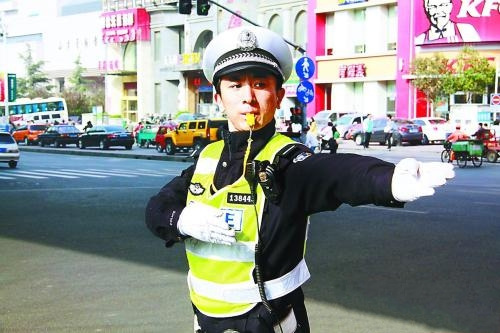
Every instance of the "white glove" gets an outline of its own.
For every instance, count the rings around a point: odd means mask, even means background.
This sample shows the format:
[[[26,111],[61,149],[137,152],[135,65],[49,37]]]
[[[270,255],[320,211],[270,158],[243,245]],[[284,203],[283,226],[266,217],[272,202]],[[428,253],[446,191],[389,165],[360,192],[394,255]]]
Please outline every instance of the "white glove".
[[[398,201],[403,202],[409,202],[417,199],[422,196],[432,196],[435,192],[434,187],[440,186],[446,184],[446,179],[453,178],[455,174],[453,168],[452,164],[437,162],[420,162],[412,158],[407,158],[400,161],[395,168],[391,184],[393,197]]]
[[[223,219],[223,212],[211,206],[197,202],[191,202],[184,208],[179,217],[177,228],[182,235],[188,235],[199,240],[212,243],[230,245],[236,242],[234,229],[230,229],[227,223]]]

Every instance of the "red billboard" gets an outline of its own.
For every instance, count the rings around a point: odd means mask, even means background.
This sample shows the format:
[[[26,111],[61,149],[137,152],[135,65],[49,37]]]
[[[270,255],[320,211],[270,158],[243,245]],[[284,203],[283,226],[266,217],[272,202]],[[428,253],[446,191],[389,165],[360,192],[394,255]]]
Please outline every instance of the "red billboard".
[[[104,13],[101,15],[102,23],[102,38],[104,43],[125,43],[139,40],[146,41],[150,41],[150,17],[148,12],[143,8],[136,8],[132,9],[128,9]]]
[[[415,0],[415,45],[452,43],[461,42],[496,42],[500,41],[500,0]]]

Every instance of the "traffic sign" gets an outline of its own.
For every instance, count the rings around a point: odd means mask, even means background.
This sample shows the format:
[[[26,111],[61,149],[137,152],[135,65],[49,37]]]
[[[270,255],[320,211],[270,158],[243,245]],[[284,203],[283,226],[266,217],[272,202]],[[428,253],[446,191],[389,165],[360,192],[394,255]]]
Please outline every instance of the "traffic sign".
[[[296,62],[295,67],[295,69],[297,74],[301,80],[306,80],[310,79],[313,75],[315,71],[315,67],[314,63],[312,59],[308,57],[302,57]]]
[[[491,94],[490,103],[492,105],[500,105],[500,94]]]
[[[314,88],[311,82],[310,82],[306,80],[305,81],[301,81],[297,87],[297,98],[300,102],[305,103],[309,103],[313,100],[314,96]]]

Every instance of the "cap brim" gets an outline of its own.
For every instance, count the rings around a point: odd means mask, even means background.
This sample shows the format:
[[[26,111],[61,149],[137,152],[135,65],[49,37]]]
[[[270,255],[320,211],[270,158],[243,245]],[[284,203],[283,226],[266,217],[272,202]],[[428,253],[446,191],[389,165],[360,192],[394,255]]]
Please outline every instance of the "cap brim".
[[[279,81],[283,81],[282,75],[276,69],[271,66],[262,63],[252,62],[245,63],[240,63],[231,65],[224,68],[218,71],[214,77],[214,82],[218,81],[222,76],[228,75],[239,71],[248,70],[261,70],[267,72],[274,75]]]

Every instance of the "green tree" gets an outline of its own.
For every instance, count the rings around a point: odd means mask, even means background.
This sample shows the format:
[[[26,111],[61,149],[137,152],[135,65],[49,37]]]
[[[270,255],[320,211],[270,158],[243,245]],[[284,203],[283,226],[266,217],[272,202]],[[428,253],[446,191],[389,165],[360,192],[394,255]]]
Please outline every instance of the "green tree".
[[[26,75],[27,76],[18,78],[17,83],[17,88],[18,96],[32,98],[38,97],[45,98],[51,96],[52,86],[48,84],[49,80],[48,75],[41,70],[45,62],[43,61],[34,62],[31,47],[28,43],[25,54],[19,54],[25,65]]]
[[[446,78],[449,74],[449,69],[448,64],[449,60],[439,53],[435,53],[430,57],[419,57],[414,60],[411,67],[411,73],[414,77],[411,84],[426,95],[427,101],[427,107],[432,109],[434,104],[440,99],[444,97],[447,93],[445,87]]]
[[[75,67],[71,75],[68,79],[70,85],[64,89],[61,95],[66,101],[70,117],[71,116],[77,116],[83,113],[88,113],[92,111],[92,106],[97,105],[104,105],[104,85],[103,80],[86,80],[83,75],[86,69],[81,64],[79,56],[74,62]]]
[[[488,61],[488,59],[480,55],[478,51],[466,46],[462,50],[458,56],[456,62],[452,64],[450,74],[444,78],[443,86],[446,93],[453,94],[459,91],[464,92],[467,97],[467,102],[470,102],[473,94],[483,94],[488,92],[488,87],[494,84],[496,68]]]

